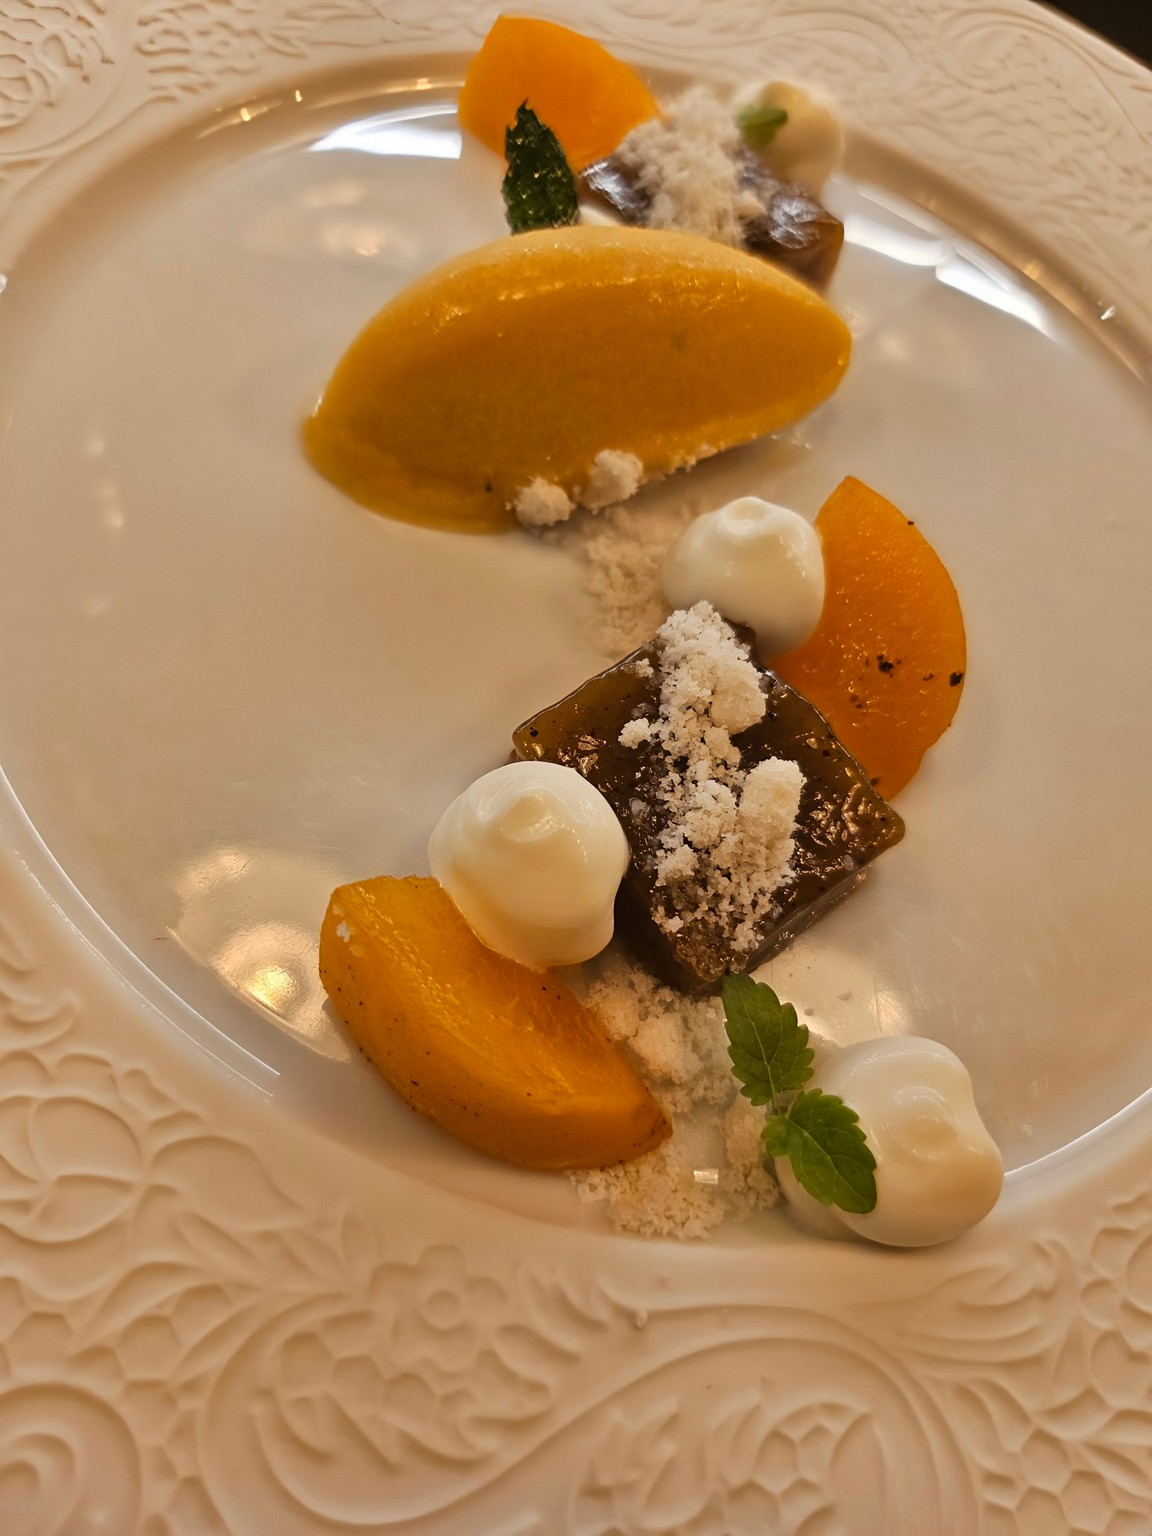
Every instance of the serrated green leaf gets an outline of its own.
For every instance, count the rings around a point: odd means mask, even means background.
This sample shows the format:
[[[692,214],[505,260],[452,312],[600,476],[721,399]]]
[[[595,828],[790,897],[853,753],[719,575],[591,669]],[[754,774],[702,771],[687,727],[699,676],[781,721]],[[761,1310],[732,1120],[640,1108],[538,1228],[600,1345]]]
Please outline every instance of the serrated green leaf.
[[[788,120],[788,114],[784,109],[765,106],[757,106],[753,105],[746,108],[737,115],[737,124],[747,145],[754,150],[762,149],[774,139],[776,135]]]
[[[789,1156],[793,1133],[787,1114],[770,1114],[761,1132],[761,1139],[764,1150],[768,1157],[777,1158]]]
[[[874,1209],[876,1203],[875,1162],[856,1113],[839,1098],[814,1089],[799,1094],[786,1115],[778,1114],[769,1117],[762,1134],[764,1149],[773,1157],[788,1157],[800,1185],[820,1203],[862,1215]]]
[[[502,187],[509,227],[514,235],[534,229],[574,225],[579,216],[576,180],[555,134],[524,102],[517,110],[515,122],[505,130],[506,172]]]
[[[813,1050],[808,1046],[809,1030],[798,1022],[794,1006],[782,1003],[771,987],[745,976],[727,976],[724,981],[722,993],[730,1055],[735,1073],[742,1083],[741,1091],[755,1105],[765,1105],[802,1087],[812,1076]]]

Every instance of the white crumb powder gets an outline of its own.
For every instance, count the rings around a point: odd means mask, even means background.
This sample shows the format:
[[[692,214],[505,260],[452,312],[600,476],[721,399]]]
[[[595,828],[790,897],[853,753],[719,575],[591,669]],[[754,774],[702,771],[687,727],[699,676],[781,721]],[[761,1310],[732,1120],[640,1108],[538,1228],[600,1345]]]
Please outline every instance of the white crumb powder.
[[[634,749],[646,741],[657,741],[669,764],[656,789],[656,799],[665,821],[655,858],[656,883],[670,894],[672,911],[656,911],[656,921],[670,934],[699,919],[721,920],[730,932],[734,952],[748,954],[757,947],[763,924],[775,914],[775,895],[793,879],[794,830],[804,778],[796,762],[769,758],[744,771],[733,736],[761,719],[766,707],[758,672],[733,630],[707,602],[673,613],[656,633],[662,663],[659,715],[654,721],[630,721],[620,733],[620,744]]]
[[[653,228],[692,232],[737,248],[742,244],[741,219],[754,218],[765,211],[754,193],[740,187],[739,154],[742,142],[731,108],[704,86],[693,87],[670,104],[663,117],[650,119],[630,131],[614,156],[632,171],[651,201],[645,222]]]
[[[731,1164],[743,1166],[752,1163],[759,1164],[761,1148],[761,1134],[765,1121],[765,1109],[754,1106],[743,1094],[737,1093],[724,1118],[722,1129],[726,1154]]]
[[[660,984],[630,960],[610,952],[586,986],[584,1000],[600,1015],[609,1033],[631,1052],[673,1126],[672,1136],[651,1154],[613,1168],[578,1172],[571,1176],[582,1201],[605,1203],[609,1218],[617,1228],[647,1235],[702,1239],[726,1218],[744,1219],[775,1204],[779,1194],[773,1177],[761,1167],[759,1135],[765,1115],[740,1098],[727,1052],[722,1005],[716,998],[693,1001]]]
[[[340,922],[335,931],[338,938],[345,943],[349,943],[351,939],[351,930],[346,920]]]
[[[580,504],[592,510],[598,510],[627,500],[637,492],[644,479],[644,468],[641,460],[633,453],[608,449],[597,454],[587,481],[579,495]]]
[[[588,964],[578,984],[582,990],[582,1000],[600,1016],[610,1037],[628,1045],[636,1053],[648,1084],[668,1113],[686,1113],[701,1103],[724,1108],[731,1098],[734,1085],[726,1043],[722,1002],[716,997],[692,1000],[657,981],[639,965],[612,949],[603,958]]]
[[[606,660],[612,662],[650,639],[669,612],[661,585],[660,572],[664,556],[694,515],[685,505],[636,507],[616,506],[563,532],[566,539],[570,539],[584,562],[584,586],[590,612],[587,631]]]
[[[664,1017],[643,1020],[631,1039],[632,1047],[644,1063],[650,1076],[674,1086],[685,1087],[693,1083],[702,1071],[702,1062],[690,1040],[677,1031],[670,1030]]]
[[[561,486],[536,477],[527,487],[519,491],[512,504],[514,512],[522,525],[529,528],[546,528],[565,521],[574,509],[574,504]]]
[[[697,736],[702,728],[706,735],[741,732],[763,718],[766,706],[760,686],[760,675],[733,630],[708,602],[699,602],[691,608],[674,611],[657,632],[663,678],[661,688],[662,741],[671,756],[689,758],[694,754]],[[718,738],[712,743],[713,755],[726,754],[730,762],[738,761],[738,750]]]
[[[566,521],[578,505],[594,511],[613,506],[634,496],[644,481],[644,468],[641,460],[630,452],[608,449],[596,454],[585,485],[577,491],[575,500],[558,484],[538,477],[519,491],[511,503],[512,509],[523,527],[539,530],[551,528]]]
[[[768,894],[777,892],[794,878],[790,864],[795,848],[793,835],[805,780],[797,762],[781,759],[765,759],[748,770],[736,812],[736,829],[742,864],[764,870],[763,888]]]
[[[650,739],[652,730],[651,723],[645,719],[640,718],[629,721],[621,730],[619,739],[622,745],[630,748],[637,746]]]

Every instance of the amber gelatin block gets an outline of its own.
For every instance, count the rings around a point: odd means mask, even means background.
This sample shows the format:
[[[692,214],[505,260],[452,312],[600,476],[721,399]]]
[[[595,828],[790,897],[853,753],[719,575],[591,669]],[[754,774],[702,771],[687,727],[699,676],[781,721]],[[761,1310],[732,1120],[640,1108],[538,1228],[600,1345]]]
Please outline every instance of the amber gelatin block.
[[[867,864],[903,837],[903,821],[872,787],[867,773],[837,739],[820,713],[789,686],[761,668],[767,709],[761,722],[734,737],[745,769],[769,757],[797,761],[805,779],[795,836],[794,881],[780,892],[777,916],[764,924],[754,951],[739,953],[723,923],[711,917],[690,922],[671,935],[657,922],[657,913],[669,914],[667,893],[655,881],[655,851],[664,825],[654,788],[669,766],[659,743],[624,748],[618,740],[625,723],[639,715],[656,716],[661,684],[660,649],[653,641],[525,722],[513,735],[517,756],[559,762],[577,769],[608,798],[625,828],[634,856],[617,900],[617,932],[656,973],[688,993],[699,994],[716,989],[728,971],[749,971],[786,945],[857,884]]]

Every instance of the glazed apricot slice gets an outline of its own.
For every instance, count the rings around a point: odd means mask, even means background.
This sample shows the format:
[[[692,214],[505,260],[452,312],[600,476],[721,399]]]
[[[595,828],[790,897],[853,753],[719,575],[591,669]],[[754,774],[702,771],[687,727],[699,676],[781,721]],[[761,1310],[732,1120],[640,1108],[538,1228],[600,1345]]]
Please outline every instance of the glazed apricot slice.
[[[558,485],[577,502],[602,451],[613,450],[639,458],[646,477],[665,474],[706,454],[779,430],[810,412],[836,388],[848,362],[851,336],[840,317],[813,290],[770,263],[697,236],[640,229],[581,226],[513,235],[463,255],[408,287],[371,320],[343,357],[303,435],[313,466],[355,500],[392,516],[460,530],[489,531],[512,525],[512,503],[537,480]]]
[[[534,971],[495,953],[479,941],[435,879],[384,877],[339,887],[331,897],[320,937],[320,974],[331,1002],[364,1052],[408,1105],[466,1143],[501,1160],[536,1169],[593,1168],[626,1161],[654,1148],[669,1135],[669,1125],[633,1065],[576,997],[548,973]]]
[[[959,702],[966,668],[965,629],[958,596],[944,564],[912,521],[879,494],[855,478],[847,478],[833,493],[816,518],[825,560],[826,598],[818,628],[800,647],[772,661],[772,670],[820,710],[846,748],[865,766],[879,792],[889,799],[911,780],[927,750],[950,725]]]
[[[574,171],[610,154],[636,125],[659,114],[657,102],[639,76],[595,41],[556,23],[528,17],[502,16],[496,20],[470,66],[458,102],[460,124],[498,154],[504,155],[505,130],[514,120],[517,107],[524,101],[557,136]]]

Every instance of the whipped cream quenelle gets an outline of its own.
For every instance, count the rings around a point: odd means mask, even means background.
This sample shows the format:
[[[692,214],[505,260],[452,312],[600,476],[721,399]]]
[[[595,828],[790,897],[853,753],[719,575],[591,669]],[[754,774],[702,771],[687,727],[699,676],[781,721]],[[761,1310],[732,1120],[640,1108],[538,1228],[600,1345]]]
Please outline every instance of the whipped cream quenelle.
[[[447,808],[430,837],[428,853],[431,872],[452,898],[477,936],[494,951],[535,969],[574,964],[598,954],[612,938],[614,898],[629,861],[629,846],[620,823],[606,798],[572,768],[545,762],[514,762],[478,778]]]
[[[742,497],[693,521],[667,553],[661,574],[664,596],[674,609],[687,608],[706,600],[729,621],[749,625],[756,633],[758,656],[763,663],[803,642],[817,625],[823,605],[826,585],[820,537],[811,523],[793,511],[755,497]]]
[[[764,146],[757,151],[761,164],[782,180],[797,183],[816,195],[841,162],[844,144],[843,130],[830,104],[819,95],[789,82],[773,81],[766,84],[745,89],[737,95],[733,105],[738,115],[750,109],[781,109],[787,113],[786,121]]]
[[[818,1068],[812,1085],[842,1098],[858,1115],[876,1162],[877,1204],[872,1212],[861,1215],[821,1206],[800,1187],[786,1159],[776,1163],[783,1193],[801,1224],[826,1236],[858,1235],[883,1244],[906,1247],[934,1245],[956,1237],[983,1219],[995,1205],[1003,1184],[1003,1165],[999,1150],[981,1121],[966,1068],[948,1047],[920,1036],[894,1036],[868,1040],[836,1051]]]

